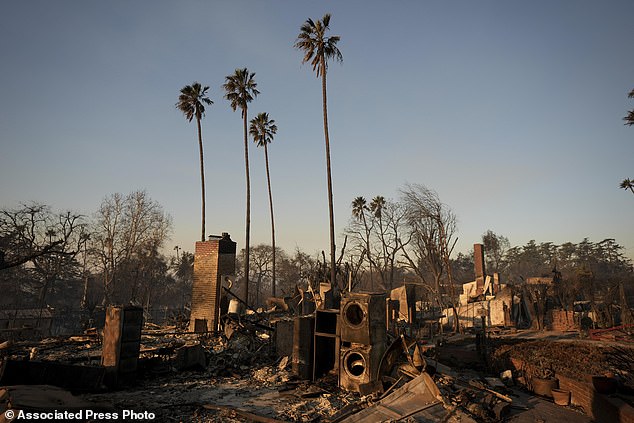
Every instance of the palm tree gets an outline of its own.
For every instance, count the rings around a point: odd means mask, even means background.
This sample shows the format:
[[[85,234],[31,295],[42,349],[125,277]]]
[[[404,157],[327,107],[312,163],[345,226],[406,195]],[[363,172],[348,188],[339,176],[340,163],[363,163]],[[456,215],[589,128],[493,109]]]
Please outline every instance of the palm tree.
[[[380,196],[375,196],[370,204],[370,209],[373,214],[376,218],[380,220],[382,216],[382,211],[386,204],[386,201],[384,197],[379,195]]]
[[[200,83],[195,82],[191,85],[187,85],[181,89],[178,101],[176,104],[176,108],[183,112],[187,120],[191,122],[194,117],[196,118],[198,134],[200,163],[202,198],[202,214],[201,241],[205,241],[205,189],[204,174],[203,147],[201,129],[201,120],[205,112],[205,105],[210,105],[214,102],[207,97],[208,86],[202,87]]]
[[[269,199],[271,221],[272,249],[272,296],[276,297],[276,254],[275,231],[273,207],[269,167],[268,152],[267,145],[272,142],[277,130],[274,119],[269,119],[268,113],[261,112],[250,121],[250,127],[249,131],[255,142],[258,147],[264,147],[265,160]]]
[[[368,259],[370,274],[370,281],[371,289],[374,290],[373,271],[373,261],[371,256],[370,241],[371,228],[368,225],[366,217],[366,213],[369,209],[365,197],[359,196],[353,200],[352,205],[352,213],[353,217],[363,223],[365,248],[365,254]]]
[[[620,188],[627,190],[629,189],[634,194],[634,181],[628,178],[621,181]],[[622,119],[626,122],[625,125],[630,125],[630,126],[634,125],[634,110],[630,110],[627,115]],[[628,98],[634,98],[634,89],[628,94]]]
[[[385,263],[389,255],[385,238],[385,233],[382,216],[384,207],[386,206],[386,201],[383,196],[377,195],[372,200],[369,206],[370,211],[375,223],[378,223],[379,230],[378,232],[381,243],[381,247],[382,261],[380,254],[378,262],[381,263]],[[385,267],[380,268],[379,265],[375,266],[383,284],[386,288],[385,279]],[[392,281],[390,280],[389,290],[392,288]]]
[[[629,112],[628,110],[628,115],[623,118],[624,122],[625,120],[625,125],[630,125],[630,126],[634,125],[634,110],[630,110]],[[634,98],[634,89],[628,94],[628,98]]]
[[[251,73],[245,68],[235,70],[234,74],[226,76],[225,83],[222,88],[225,90],[225,97],[230,103],[232,110],[235,111],[240,107],[243,120],[246,179],[246,229],[245,252],[244,268],[245,282],[245,296],[244,301],[248,302],[249,286],[249,269],[250,251],[249,247],[250,239],[250,183],[247,128],[247,119],[248,105],[260,92],[256,89],[257,85],[254,79],[255,73]]]
[[[310,62],[317,77],[321,76],[322,84],[323,114],[326,154],[330,231],[331,283],[336,286],[335,249],[334,220],[332,186],[330,154],[330,146],[328,129],[327,110],[327,93],[326,84],[327,62],[333,59],[339,62],[343,62],[343,57],[337,46],[340,36],[326,36],[326,32],[329,28],[330,14],[325,14],[322,19],[315,22],[311,19],[307,19],[304,24],[300,27],[300,32],[295,42],[294,47],[304,52],[302,63]]]
[[[353,200],[352,205],[352,216],[360,220],[364,220],[365,219],[365,215],[364,213],[367,209],[367,203],[364,197],[360,196],[358,196]]]

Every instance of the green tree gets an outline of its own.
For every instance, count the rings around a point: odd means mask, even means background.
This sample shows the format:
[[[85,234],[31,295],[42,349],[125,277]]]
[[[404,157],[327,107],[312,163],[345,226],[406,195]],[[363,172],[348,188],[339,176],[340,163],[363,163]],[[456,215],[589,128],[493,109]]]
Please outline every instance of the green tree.
[[[501,270],[502,259],[505,253],[510,247],[510,243],[507,237],[496,234],[491,230],[487,230],[487,232],[481,236],[484,248],[485,254],[488,260],[487,266],[494,272],[500,272]]]
[[[271,221],[272,251],[272,296],[276,297],[276,254],[275,231],[273,203],[272,196],[267,145],[272,142],[277,131],[277,127],[274,120],[269,118],[268,113],[260,113],[250,121],[250,126],[249,131],[255,142],[258,147],[264,147],[265,161],[268,190]]]
[[[200,83],[195,82],[191,85],[187,85],[181,89],[178,101],[176,104],[176,108],[183,112],[186,118],[190,122],[196,117],[199,146],[200,169],[201,177],[202,207],[201,241],[205,241],[205,191],[204,172],[203,149],[203,145],[201,127],[201,120],[205,112],[205,105],[210,105],[214,102],[207,97],[208,86],[202,87]]]
[[[244,268],[245,286],[244,300],[248,302],[249,277],[250,211],[250,183],[249,166],[248,143],[247,125],[248,105],[260,92],[256,89],[257,85],[254,79],[255,73],[251,73],[245,68],[235,70],[234,74],[226,76],[223,88],[225,91],[225,97],[230,103],[232,110],[235,111],[240,107],[243,120],[244,145],[245,159],[246,185],[246,207],[245,252]]]
[[[310,62],[317,77],[321,76],[322,84],[323,117],[326,153],[328,194],[330,229],[330,250],[331,272],[331,284],[336,285],[335,237],[331,169],[329,131],[328,133],[326,76],[329,60],[343,62],[343,57],[336,44],[340,41],[340,36],[326,36],[326,32],[329,30],[330,14],[325,14],[322,19],[315,22],[311,19],[307,19],[301,27],[294,46],[305,54],[301,63]]]

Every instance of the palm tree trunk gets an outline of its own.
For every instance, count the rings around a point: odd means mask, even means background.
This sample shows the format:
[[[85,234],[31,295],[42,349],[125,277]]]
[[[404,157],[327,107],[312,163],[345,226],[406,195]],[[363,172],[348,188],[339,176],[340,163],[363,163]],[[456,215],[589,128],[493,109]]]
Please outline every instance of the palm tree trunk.
[[[371,257],[370,244],[370,232],[367,223],[364,210],[361,210],[362,221],[363,221],[365,231],[366,251],[366,255],[368,259],[371,291],[374,292],[373,266],[373,262]]]
[[[248,148],[247,125],[247,109],[246,107],[242,110],[243,120],[244,137],[245,159],[246,183],[246,206],[245,251],[244,276],[245,278],[245,296],[244,300],[247,305],[249,304],[249,270],[250,250],[249,246],[250,242],[250,185],[249,162]]]
[[[265,141],[264,146],[266,171],[268,187],[269,200],[271,221],[272,249],[272,296],[275,297],[276,295],[276,255],[275,232],[274,217],[272,197],[270,177],[267,144]]]
[[[197,118],[197,123],[199,146],[200,165],[201,179],[202,201],[201,236],[201,241],[205,241],[205,191],[204,172],[203,149],[200,118]]]
[[[325,58],[322,56],[321,64],[322,86],[323,110],[324,129],[325,137],[327,172],[328,202],[329,206],[330,236],[331,279],[331,283],[333,287],[337,286],[336,280],[335,255],[335,244],[334,221],[333,201],[330,154],[330,148],[328,128],[327,107],[326,71]]]

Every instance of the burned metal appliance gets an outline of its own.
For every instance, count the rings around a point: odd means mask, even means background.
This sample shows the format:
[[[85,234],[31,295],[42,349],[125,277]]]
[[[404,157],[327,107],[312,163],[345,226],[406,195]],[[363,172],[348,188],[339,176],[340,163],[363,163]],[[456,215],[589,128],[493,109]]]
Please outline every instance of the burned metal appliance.
[[[349,293],[341,299],[340,323],[341,343],[339,366],[339,384],[342,388],[361,392],[368,386],[375,385],[378,381],[379,367],[382,356],[385,351],[385,345],[387,337],[386,312],[386,295],[382,293]]]
[[[315,312],[314,352],[314,365],[313,380],[320,378],[331,370],[338,368],[339,364],[340,343],[339,320],[339,310],[335,309],[329,309],[321,310],[317,309]]]
[[[341,331],[341,341],[369,345],[385,342],[387,333],[386,326],[386,295],[382,293],[350,293],[341,299],[341,313],[340,317]]]
[[[303,379],[311,380],[313,376],[314,366],[314,334],[315,316],[299,316],[294,319],[293,349],[292,356],[292,369],[293,373]]]
[[[359,391],[363,385],[371,384],[377,381],[380,364],[381,359],[385,350],[383,343],[376,345],[353,344],[341,347],[339,384],[342,388],[355,391]]]

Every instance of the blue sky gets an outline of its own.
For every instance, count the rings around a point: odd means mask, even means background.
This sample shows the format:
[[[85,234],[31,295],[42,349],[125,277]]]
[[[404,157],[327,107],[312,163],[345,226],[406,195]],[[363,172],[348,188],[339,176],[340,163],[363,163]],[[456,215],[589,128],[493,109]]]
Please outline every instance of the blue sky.
[[[624,126],[622,118],[634,105],[626,94],[634,88],[633,1],[552,1],[519,2],[485,1],[316,2],[312,1],[109,1],[5,1],[0,6],[0,207],[13,207],[32,200],[92,215],[105,195],[145,188],[175,220],[171,243],[191,252],[200,232],[200,188],[196,128],[174,107],[180,88],[197,80],[210,87],[211,105],[203,122],[207,187],[207,233],[229,232],[242,249],[244,242],[245,189],[241,117],[222,97],[221,84],[239,66],[255,72],[260,96],[250,105],[249,117],[266,110],[280,128],[269,152],[279,245],[290,252],[297,246],[311,253],[328,247],[328,219],[320,83],[293,44],[303,20],[332,13],[331,34],[340,35],[344,63],[329,66],[328,86],[336,229],[340,235],[349,220],[351,200],[358,195],[396,198],[404,183],[421,183],[435,190],[459,217],[459,251],[467,251],[488,228],[509,238],[514,246],[531,240],[559,242],[615,238],[634,258],[634,196],[618,188],[621,179],[634,177],[634,128]],[[263,151],[250,145],[252,192],[252,243],[271,242]]]

